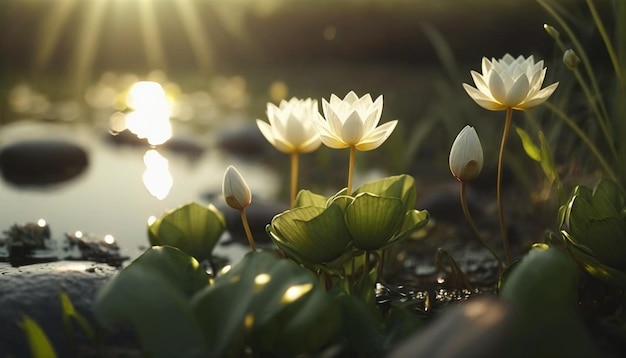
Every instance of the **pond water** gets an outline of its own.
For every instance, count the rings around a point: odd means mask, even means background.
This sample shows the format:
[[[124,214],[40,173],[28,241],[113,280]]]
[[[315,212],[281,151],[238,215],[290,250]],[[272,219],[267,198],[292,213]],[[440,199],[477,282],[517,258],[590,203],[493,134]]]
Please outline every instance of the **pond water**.
[[[126,131],[114,137],[106,125],[97,121],[45,121],[22,118],[0,127],[0,148],[9,148],[18,143],[54,143],[75,146],[86,152],[87,165],[72,177],[54,183],[11,180],[11,173],[7,171],[0,182],[0,230],[6,230],[15,223],[37,222],[42,219],[49,225],[53,239],[61,239],[64,233],[80,232],[94,238],[111,237],[118,242],[123,256],[136,257],[148,244],[146,227],[149,218],[161,216],[164,212],[192,201],[221,206],[221,189],[223,174],[228,165],[235,165],[245,176],[257,200],[270,200],[275,197],[281,183],[278,174],[257,160],[246,159],[225,151],[216,144],[217,130],[201,131],[179,121],[173,124],[173,137],[162,146],[151,146]],[[245,246],[235,245],[217,245],[216,254],[236,258],[246,252]],[[42,153],[31,153],[34,161],[25,165],[33,168],[49,164],[38,161],[51,160]],[[231,120],[230,126],[237,129],[239,121]],[[62,172],[66,163],[60,163],[58,168],[51,168]],[[155,124],[154,118],[147,118],[148,122]],[[111,110],[111,115],[121,114]],[[64,160],[71,162],[73,158],[69,157]],[[244,125],[241,131],[247,133]]]

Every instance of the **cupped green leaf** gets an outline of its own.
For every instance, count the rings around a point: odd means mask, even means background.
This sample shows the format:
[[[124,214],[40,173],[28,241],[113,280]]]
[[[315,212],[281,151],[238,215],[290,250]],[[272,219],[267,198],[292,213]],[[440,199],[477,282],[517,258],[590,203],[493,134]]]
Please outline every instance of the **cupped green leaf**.
[[[148,230],[150,243],[155,246],[166,245],[175,247],[192,256],[200,261],[210,258],[212,252],[216,244],[226,228],[226,223],[223,214],[216,208],[212,205],[205,206],[192,202],[177,208],[165,214],[149,226]]]
[[[408,238],[410,235],[424,227],[428,223],[429,217],[429,212],[426,210],[420,210],[414,209],[406,212],[402,225],[398,233],[390,240],[389,245],[393,244]]]
[[[352,238],[346,226],[341,208],[337,205],[331,205],[327,208],[311,207],[302,207],[289,210],[274,217],[268,229],[271,237],[278,247],[310,264],[319,264],[335,260],[348,250]]]
[[[395,235],[404,219],[405,209],[403,202],[399,198],[378,196],[365,192],[357,195],[352,202],[345,208],[345,221],[350,232],[353,238],[353,246],[359,249],[366,250],[376,250],[386,245],[391,238]]]
[[[189,303],[190,296],[200,289],[208,285],[209,281],[208,276],[195,259],[175,248],[166,246],[151,248],[102,287],[97,293],[94,304],[94,312],[97,320],[106,328],[119,323],[128,323],[132,325],[147,355],[153,357],[163,357],[182,356],[197,357],[206,356],[207,348],[204,344],[201,329]]]
[[[321,195],[312,192],[308,190],[300,190],[297,195],[296,200],[294,204],[294,208],[301,207],[311,206],[318,207],[325,207],[326,205],[327,198]]]
[[[192,302],[196,315],[201,318],[205,339],[215,357],[240,357],[245,346],[251,347],[256,353],[265,352],[275,356],[293,356],[317,351],[336,339],[339,327],[338,308],[332,299],[320,288],[316,278],[308,271],[289,260],[282,259],[269,252],[261,252],[248,254],[227,273],[216,278],[213,285],[197,293]]]
[[[403,202],[405,206],[404,212],[415,208],[417,197],[417,190],[416,190],[414,178],[403,173],[402,175],[392,176],[366,183],[362,185],[354,191],[353,196],[367,192],[381,196],[397,198]]]
[[[573,243],[568,237],[569,236],[566,232],[562,232],[563,237],[570,241],[569,242],[568,249],[574,260],[580,264],[583,269],[591,275],[600,280],[608,283],[614,286],[626,289],[626,272],[620,270],[609,266],[603,263],[596,257],[593,254],[587,247]]]
[[[593,191],[588,188],[580,186],[575,189],[562,214],[562,230],[567,233],[566,240],[578,246],[584,246],[605,265],[621,268],[626,267],[626,221],[623,214],[624,206],[624,199],[617,186],[612,181],[604,180],[599,183]]]

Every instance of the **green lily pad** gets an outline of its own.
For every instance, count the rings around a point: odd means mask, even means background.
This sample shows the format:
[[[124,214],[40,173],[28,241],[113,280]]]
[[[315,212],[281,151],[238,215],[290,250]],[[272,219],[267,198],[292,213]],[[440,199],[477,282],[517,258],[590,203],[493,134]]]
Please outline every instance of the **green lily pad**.
[[[196,357],[207,356],[199,324],[189,304],[191,295],[209,284],[209,277],[194,258],[173,247],[152,247],[103,286],[97,293],[94,304],[94,312],[97,320],[106,328],[119,323],[129,323],[134,327],[146,355],[153,357],[162,357],[183,356]]]
[[[353,246],[362,250],[376,250],[386,245],[398,230],[404,219],[405,210],[403,202],[400,199],[392,197],[383,197],[365,192],[356,195],[354,199],[345,209],[345,220],[353,239]]]
[[[312,192],[308,190],[300,190],[296,198],[294,205],[295,208],[298,207],[314,206],[315,207],[326,207],[327,198],[321,195]]]
[[[226,223],[223,214],[216,208],[213,205],[205,206],[192,202],[171,211],[163,215],[148,227],[149,240],[152,245],[157,246],[167,245],[175,247],[192,256],[201,261],[210,257],[216,244],[226,228]]]
[[[580,248],[585,247],[588,254],[596,257],[602,264],[617,268],[626,268],[626,221],[623,214],[624,206],[624,199],[615,183],[603,179],[592,192],[589,188],[580,186],[575,189],[562,214],[562,230],[567,233],[566,240],[576,245]]]
[[[626,289],[626,272],[603,264],[599,259],[595,257],[591,251],[586,247],[574,244],[570,241],[568,248],[572,256],[582,267],[586,271],[591,275],[598,279],[608,283],[614,286]],[[566,232],[562,232],[563,237],[567,237],[569,236]]]
[[[350,233],[347,229],[341,208],[337,205],[331,205],[327,208],[311,207],[302,207],[289,210],[274,217],[268,228],[269,234],[278,247],[305,263],[314,264],[320,264],[333,261],[349,250],[350,243],[352,239]]]
[[[281,259],[269,252],[248,253],[241,261],[225,274],[216,278],[214,284],[197,293],[192,300],[195,314],[201,318],[206,341],[215,357],[241,357],[243,347],[249,345],[256,352],[268,352],[275,356],[295,356],[299,354],[315,352],[336,339],[339,327],[338,308],[330,296],[320,288],[316,277],[306,270],[289,260]]]
[[[405,206],[404,212],[415,208],[417,197],[417,192],[414,179],[410,176],[403,173],[402,175],[392,176],[366,183],[362,185],[354,191],[353,196],[357,195],[365,192],[382,196],[397,198],[401,200]]]

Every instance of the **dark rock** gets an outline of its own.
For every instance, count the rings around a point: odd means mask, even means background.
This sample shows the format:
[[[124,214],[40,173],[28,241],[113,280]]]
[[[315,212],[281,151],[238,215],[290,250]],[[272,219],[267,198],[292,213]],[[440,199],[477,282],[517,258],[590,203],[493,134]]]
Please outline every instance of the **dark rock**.
[[[428,210],[431,218],[436,221],[459,222],[464,222],[465,218],[463,213],[460,196],[461,184],[455,181],[448,184],[443,184],[438,186],[434,186],[427,191],[420,194],[417,205],[418,208]],[[471,187],[467,187],[466,198],[469,211],[474,220],[480,219],[484,213],[483,208],[478,199],[474,194]]]
[[[47,224],[41,225],[34,223],[26,223],[22,224],[15,224],[8,230],[4,232],[6,239],[0,240],[0,244],[6,244],[8,252],[8,258],[12,265],[17,266],[28,263],[32,260],[33,252],[37,250],[46,250],[50,241],[50,229]]]
[[[271,146],[263,136],[255,123],[251,121],[248,122],[233,124],[218,130],[216,134],[216,143],[219,148],[229,153],[244,156],[257,156],[266,152]]]
[[[509,332],[508,328],[512,319],[512,309],[496,297],[483,296],[457,305],[448,309],[425,329],[421,330],[409,337],[395,348],[388,357],[392,358],[415,357],[487,357],[502,356],[502,347]]]
[[[0,351],[4,356],[27,357],[30,353],[25,335],[20,326],[24,316],[30,317],[41,327],[60,357],[71,356],[63,327],[61,302],[59,298],[60,289],[67,294],[77,312],[88,320],[92,328],[96,328],[92,312],[92,305],[96,292],[101,285],[115,274],[118,270],[108,265],[82,261],[59,261],[49,263],[29,265],[15,268],[0,262],[0,333]],[[89,349],[90,345],[78,325],[73,325],[73,331],[79,349]],[[125,338],[115,338],[112,342],[123,345],[120,341],[126,341],[125,345],[131,345],[131,339]]]
[[[88,165],[88,157],[86,151],[75,144],[59,140],[30,140],[8,145],[0,151],[0,167],[4,180],[17,185],[42,185],[60,183],[74,178],[83,173]]]

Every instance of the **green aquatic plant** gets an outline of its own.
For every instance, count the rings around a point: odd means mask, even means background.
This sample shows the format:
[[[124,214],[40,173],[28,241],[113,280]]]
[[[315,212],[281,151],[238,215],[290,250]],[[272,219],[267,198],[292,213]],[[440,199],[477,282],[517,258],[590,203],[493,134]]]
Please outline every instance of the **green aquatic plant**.
[[[148,237],[151,245],[156,246],[168,245],[179,248],[181,250],[201,261],[210,258],[213,250],[219,239],[226,229],[226,223],[223,214],[213,205],[204,206],[197,203],[191,202],[168,212],[152,222],[148,225]]]
[[[566,203],[561,207],[559,213],[560,233],[567,248],[574,258],[588,273],[597,278],[622,288],[626,288],[626,206],[624,197],[619,188],[615,183],[609,180],[602,180],[593,189],[583,186],[577,186]]]

